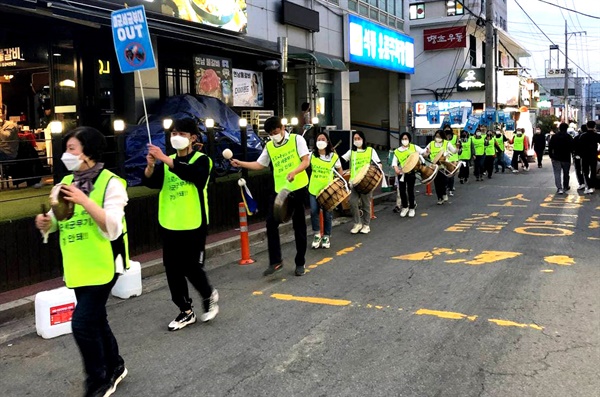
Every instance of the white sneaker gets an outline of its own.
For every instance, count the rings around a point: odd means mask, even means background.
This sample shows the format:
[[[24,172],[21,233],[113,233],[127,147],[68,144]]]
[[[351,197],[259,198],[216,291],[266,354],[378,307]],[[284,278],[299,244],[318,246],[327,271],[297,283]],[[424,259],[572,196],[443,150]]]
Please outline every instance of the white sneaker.
[[[415,209],[409,209],[408,216],[408,217],[413,218],[415,215]]]
[[[591,194],[593,193],[593,189],[589,188],[587,188],[584,190],[584,194]]]
[[[168,325],[168,331],[175,331],[183,328],[188,325],[196,322],[196,316],[194,312],[190,310],[190,313],[182,312]]]
[[[587,187],[583,184],[582,184],[578,186],[577,190],[583,190]]]
[[[364,234],[368,234],[370,231],[370,226],[366,225],[364,225],[360,231],[360,233]]]
[[[448,195],[443,195],[443,200],[444,202],[448,202],[449,198],[448,200]]]
[[[317,249],[320,247],[322,238],[321,238],[320,234],[315,234],[313,239],[312,246],[313,249]]]
[[[219,299],[219,295],[217,289],[213,289],[211,296],[207,299],[203,301],[203,304],[205,312],[199,316],[202,322],[206,322],[211,320],[215,318],[219,311],[219,307],[217,303]]]
[[[363,225],[361,224],[355,224],[353,228],[351,229],[350,233],[353,234],[357,234],[363,227]]]
[[[409,209],[407,208],[402,208],[400,213],[400,217],[406,217],[409,211]]]
[[[515,169],[512,169],[512,173],[518,173],[519,171]]]
[[[563,189],[557,189],[557,194],[562,195],[564,193]]]
[[[450,196],[454,196],[454,192],[453,191],[449,191],[448,194]]]

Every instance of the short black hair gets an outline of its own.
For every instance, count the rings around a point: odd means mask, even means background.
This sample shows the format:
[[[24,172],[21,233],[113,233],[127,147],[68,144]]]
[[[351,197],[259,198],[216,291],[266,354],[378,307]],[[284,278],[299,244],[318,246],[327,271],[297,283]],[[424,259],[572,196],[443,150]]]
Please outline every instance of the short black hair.
[[[193,119],[188,117],[189,118],[183,118],[174,120],[173,124],[170,131],[175,131],[189,133],[192,135],[200,135],[200,133],[197,122]]]
[[[301,109],[303,112],[308,110],[310,108],[310,104],[308,102],[304,102],[303,104],[302,102]]]
[[[559,131],[562,132],[567,132],[567,131],[569,127],[569,125],[568,124],[563,122],[559,126]]]
[[[265,120],[264,127],[265,132],[270,135],[275,129],[282,128],[281,118],[280,120],[278,117],[273,116]]]
[[[443,130],[439,129],[434,133],[434,140],[435,138],[435,137],[439,136],[443,141],[445,138],[445,134]]]
[[[584,123],[581,127],[581,132],[587,132],[588,130],[586,123],[585,125]]]
[[[412,143],[412,138],[411,134],[407,132],[403,132],[402,134],[401,132],[399,139],[400,141],[400,143],[405,136],[408,138],[410,144],[411,141]]]
[[[588,120],[586,124],[589,131],[589,129],[594,129],[596,128],[596,124],[595,121],[591,120],[589,120],[589,122]]]
[[[106,140],[103,134],[93,127],[81,126],[67,132],[62,139],[63,152],[66,151],[66,145],[70,138],[75,138],[80,142],[83,148],[83,153],[92,160],[97,162],[101,161],[104,152],[107,146]]]

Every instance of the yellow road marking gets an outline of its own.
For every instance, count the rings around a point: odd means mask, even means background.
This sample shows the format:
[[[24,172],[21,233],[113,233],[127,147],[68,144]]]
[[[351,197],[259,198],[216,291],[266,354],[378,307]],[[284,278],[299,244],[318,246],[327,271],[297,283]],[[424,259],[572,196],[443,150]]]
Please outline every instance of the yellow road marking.
[[[469,317],[468,315],[460,313],[454,312],[445,311],[441,311],[425,309],[419,309],[413,314],[420,315],[424,315],[435,316],[441,318],[458,320],[463,319]]]
[[[544,258],[545,261],[549,263],[565,266],[570,266],[574,264],[576,264],[575,263],[574,259],[568,256],[562,255],[555,255],[553,256],[548,256]]]
[[[507,320],[495,319],[488,319],[488,321],[496,324],[500,326],[511,327],[528,328],[526,327],[532,328],[538,330],[543,330],[543,327],[539,326],[535,324],[524,324],[511,321]]]
[[[327,257],[315,263],[308,266],[307,267],[311,269],[313,269],[319,266],[329,262],[333,260],[335,258],[331,257]]]
[[[433,255],[429,252],[425,251],[423,252],[419,252],[411,254],[404,255],[392,257],[392,259],[409,260],[419,260],[417,261],[425,260],[429,260],[433,258]]]
[[[255,296],[262,295],[263,295],[263,291],[254,291],[252,294]]]
[[[325,298],[311,297],[307,297],[295,296],[287,294],[278,294],[276,293],[271,295],[271,297],[279,300],[290,301],[296,301],[310,303],[326,305],[339,306],[349,306],[352,302],[348,300],[333,299]]]
[[[447,260],[444,262],[452,264],[457,263],[463,263],[471,265],[479,265],[514,258],[523,254],[518,252],[502,251],[482,251],[482,253],[476,255],[473,259],[461,258]],[[430,252],[426,251],[392,257],[392,259],[407,260],[419,261],[430,260],[435,256],[444,254],[447,255],[453,255],[459,253],[464,253],[469,252],[472,250],[464,249],[458,249],[454,250],[446,248],[436,248]]]
[[[575,233],[571,230],[554,227],[536,226],[526,226],[524,227],[515,228],[514,230],[516,233],[535,236],[554,237],[558,237],[569,236]],[[546,232],[548,233],[530,231],[530,229],[537,230],[545,230],[554,231],[554,233]]]
[[[542,270],[541,271],[541,272],[546,273],[552,273],[555,271],[551,269],[544,269]]]
[[[337,257],[338,256],[345,255],[353,251],[357,248],[359,248],[362,244],[363,243],[358,243],[353,246],[349,247],[348,247],[336,252]]]
[[[499,251],[484,251],[480,254],[476,255],[474,259],[470,261],[465,262],[466,264],[475,265],[479,265],[487,263],[490,263],[502,260],[514,258],[523,254],[517,252]]]
[[[421,216],[424,217],[428,216],[428,214],[426,213],[422,213]]]

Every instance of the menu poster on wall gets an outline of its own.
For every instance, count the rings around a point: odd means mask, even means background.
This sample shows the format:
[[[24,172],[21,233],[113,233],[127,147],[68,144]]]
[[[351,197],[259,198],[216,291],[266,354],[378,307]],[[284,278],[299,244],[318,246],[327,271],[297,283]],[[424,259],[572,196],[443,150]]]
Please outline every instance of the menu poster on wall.
[[[263,73],[248,70],[238,69],[233,69],[233,106],[240,107],[264,107]]]
[[[194,58],[194,68],[196,92],[200,95],[204,95],[214,97],[219,99],[229,106],[233,106],[232,83],[232,76],[231,59],[202,55],[196,55]]]

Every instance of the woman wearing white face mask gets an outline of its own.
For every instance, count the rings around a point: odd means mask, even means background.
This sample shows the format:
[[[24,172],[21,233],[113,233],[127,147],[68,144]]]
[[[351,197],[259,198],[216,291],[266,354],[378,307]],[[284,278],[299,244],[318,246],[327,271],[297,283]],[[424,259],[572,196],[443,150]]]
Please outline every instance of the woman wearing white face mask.
[[[330,142],[328,134],[324,132],[320,132],[316,138],[316,147],[311,155],[310,165],[312,171],[308,187],[311,211],[311,222],[314,235],[312,245],[312,249],[323,248],[330,248],[330,239],[332,227],[332,220],[333,216],[332,212],[323,210],[324,225],[323,236],[320,235],[320,224],[319,213],[322,210],[317,201],[317,195],[334,179],[334,168],[341,174],[342,170],[341,163]]]
[[[373,162],[379,165],[381,162],[376,151],[372,147],[367,147],[365,137],[363,131],[358,131],[353,134],[353,144],[351,150],[348,150],[342,157],[344,160],[349,162],[350,170],[350,180],[354,179],[363,167]],[[359,193],[352,189],[350,200],[351,211],[353,216],[354,225],[350,232],[353,234],[359,233],[366,234],[370,232],[371,206],[372,192],[366,195]],[[361,207],[362,209],[362,218],[361,215]]]
[[[393,212],[400,212],[400,217],[414,217],[416,206],[414,189],[416,178],[416,174],[415,170],[403,174],[402,169],[411,154],[416,152],[421,156],[425,151],[420,147],[411,143],[411,135],[405,132],[400,135],[400,140],[401,144],[398,148],[394,150],[394,155],[392,161],[392,165],[398,178],[398,184],[396,206]]]
[[[219,311],[217,303],[219,298],[218,291],[212,287],[204,269],[205,246],[209,216],[207,188],[212,167],[212,160],[202,153],[193,150],[192,146],[200,135],[196,122],[190,118],[174,120],[169,142],[178,153],[168,156],[157,146],[148,143],[147,166],[144,173],[143,183],[150,188],[160,189],[158,208],[158,218],[163,238],[163,261],[172,300],[179,308],[180,313],[168,326],[168,331],[175,331],[196,322],[196,316],[193,310],[192,301],[189,295],[187,281],[191,283],[201,296],[203,312],[199,317],[203,323],[215,318]],[[157,160],[163,163],[157,167]]]
[[[446,158],[448,158],[450,154],[454,154],[458,152],[456,148],[448,141],[444,139],[445,135],[442,130],[437,130],[432,141],[428,145],[423,155],[428,156],[431,162],[441,150],[445,153]],[[438,199],[437,204],[440,205],[448,201],[448,196],[446,191],[447,187],[447,177],[442,172],[438,172],[434,180],[435,191]]]
[[[107,321],[106,303],[110,292],[117,280],[119,274],[129,267],[126,227],[124,209],[128,200],[125,181],[106,169],[100,160],[106,145],[105,137],[96,129],[89,127],[79,127],[67,133],[63,139],[65,150],[62,160],[67,169],[74,173],[63,178],[61,190],[66,200],[75,204],[72,218],[58,221],[52,212],[38,215],[35,220],[36,227],[45,234],[58,231],[63,263],[65,285],[75,291],[77,302],[72,318],[73,335],[81,353],[86,374],[86,395],[102,395],[114,389],[127,373],[123,360],[119,354],[118,344]]]

